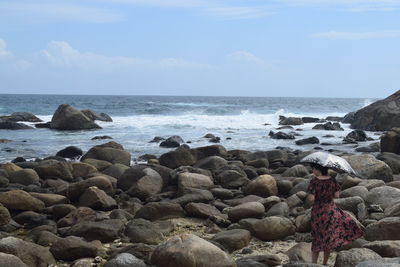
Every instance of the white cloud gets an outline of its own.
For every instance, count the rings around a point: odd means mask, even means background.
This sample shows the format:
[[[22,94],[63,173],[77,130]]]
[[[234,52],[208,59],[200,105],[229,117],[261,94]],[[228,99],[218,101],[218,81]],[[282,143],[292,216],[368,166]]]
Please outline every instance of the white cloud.
[[[86,7],[80,5],[67,3],[58,3],[50,2],[52,3],[38,2],[33,3],[31,2],[16,2],[6,2],[0,3],[0,16],[6,17],[21,18],[25,21],[43,22],[47,22],[49,19],[59,21],[61,20],[76,21],[98,23],[104,23],[118,21],[122,19],[122,15],[114,10],[104,8]]]
[[[228,58],[238,61],[247,62],[260,63],[264,63],[264,61],[253,54],[247,51],[241,50],[243,51],[236,51],[228,55]]]
[[[312,37],[319,38],[329,39],[342,40],[356,40],[371,39],[392,38],[399,38],[400,36],[400,31],[392,31],[370,32],[343,32],[331,31],[329,32],[325,32],[313,34]]]
[[[0,59],[2,58],[11,57],[12,55],[12,53],[11,52],[7,50],[7,46],[5,41],[2,39],[0,39]]]

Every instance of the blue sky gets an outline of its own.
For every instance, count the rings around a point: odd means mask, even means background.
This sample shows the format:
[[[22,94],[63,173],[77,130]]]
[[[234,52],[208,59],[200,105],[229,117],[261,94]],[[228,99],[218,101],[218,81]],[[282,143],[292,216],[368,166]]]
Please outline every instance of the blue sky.
[[[383,98],[400,89],[400,0],[266,0],[262,1],[220,0],[60,0],[0,0],[0,93],[75,94],[187,95],[358,97]]]

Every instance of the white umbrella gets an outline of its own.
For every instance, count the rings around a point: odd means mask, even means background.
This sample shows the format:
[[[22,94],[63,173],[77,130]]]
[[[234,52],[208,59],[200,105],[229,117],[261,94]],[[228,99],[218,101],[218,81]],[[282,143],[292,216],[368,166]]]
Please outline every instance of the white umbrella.
[[[348,172],[346,173],[357,175],[357,174],[346,160],[338,156],[325,152],[315,152],[303,158],[300,162],[305,163],[313,163],[318,164],[324,167],[335,169],[341,171]]]

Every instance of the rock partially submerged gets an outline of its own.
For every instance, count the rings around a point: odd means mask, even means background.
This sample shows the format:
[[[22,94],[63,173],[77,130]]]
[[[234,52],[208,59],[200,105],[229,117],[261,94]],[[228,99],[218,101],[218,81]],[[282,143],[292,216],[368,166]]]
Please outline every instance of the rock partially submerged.
[[[97,129],[102,128],[93,121],[93,120],[77,109],[67,104],[61,104],[55,112],[52,118],[50,125],[50,129],[63,130],[80,130]]]

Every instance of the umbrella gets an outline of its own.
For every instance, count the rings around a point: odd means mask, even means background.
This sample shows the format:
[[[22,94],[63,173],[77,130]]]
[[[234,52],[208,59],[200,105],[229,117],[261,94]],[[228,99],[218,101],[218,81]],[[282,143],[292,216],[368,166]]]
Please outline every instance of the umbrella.
[[[341,171],[348,172],[346,173],[357,175],[356,173],[350,165],[346,160],[338,156],[325,152],[315,152],[303,158],[300,162],[305,163],[313,163],[321,165],[321,166]]]

